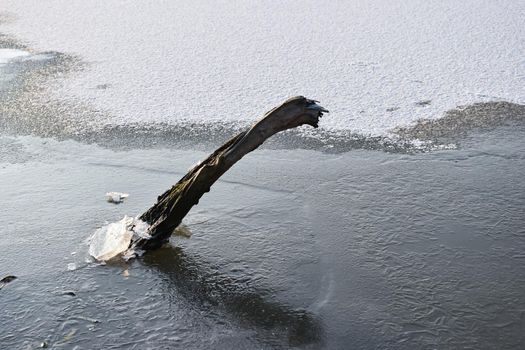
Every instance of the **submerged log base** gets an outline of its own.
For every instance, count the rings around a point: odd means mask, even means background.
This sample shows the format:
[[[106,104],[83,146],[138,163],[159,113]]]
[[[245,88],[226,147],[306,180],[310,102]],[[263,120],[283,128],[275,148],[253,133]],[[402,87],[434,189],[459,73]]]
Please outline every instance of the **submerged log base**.
[[[266,113],[263,118],[246,131],[239,134],[228,141],[214,152],[206,159],[192,169],[176,184],[157,199],[157,203],[139,218],[151,225],[149,231],[151,238],[147,239],[137,239],[130,244],[134,247],[145,250],[156,249],[168,240],[173,231],[181,222],[193,206],[197,204],[204,193],[209,192],[210,188],[225,172],[245,155],[254,150],[270,137],[278,132],[297,127],[305,124],[317,128],[319,119],[327,110],[315,103],[318,102],[300,96],[289,99],[279,106]]]

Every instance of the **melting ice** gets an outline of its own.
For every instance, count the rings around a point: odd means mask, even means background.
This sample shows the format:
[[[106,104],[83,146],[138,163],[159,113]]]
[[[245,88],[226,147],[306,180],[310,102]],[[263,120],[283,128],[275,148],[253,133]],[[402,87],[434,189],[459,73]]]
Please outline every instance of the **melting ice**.
[[[125,216],[121,220],[104,226],[95,231],[90,240],[89,254],[98,261],[106,261],[111,259],[122,253],[128,258],[135,255],[135,251],[128,251],[131,241],[134,236],[143,238],[148,236],[147,232],[149,225],[139,219],[127,216]]]

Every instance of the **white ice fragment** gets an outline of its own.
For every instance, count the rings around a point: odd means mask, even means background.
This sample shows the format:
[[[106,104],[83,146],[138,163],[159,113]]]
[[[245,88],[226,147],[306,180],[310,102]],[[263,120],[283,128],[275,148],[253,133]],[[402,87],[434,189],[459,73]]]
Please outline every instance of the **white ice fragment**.
[[[139,219],[134,219],[133,224],[133,232],[134,236],[139,237],[137,238],[148,239],[152,237],[149,233],[149,224]]]
[[[105,196],[106,196],[106,200],[109,202],[118,204],[119,203],[123,202],[123,200],[129,196],[129,194],[118,192],[107,192]]]
[[[121,220],[104,226],[95,231],[90,240],[89,254],[98,261],[106,261],[120,254],[127,256],[133,254],[134,257],[137,252],[130,252],[128,249],[133,237],[148,238],[150,237],[147,232],[149,227],[146,223],[138,219],[126,216]]]
[[[108,260],[125,251],[129,245],[133,234],[131,230],[131,226],[133,223],[133,218],[126,216],[121,220],[115,223],[111,223],[96,230],[91,239],[89,250],[89,254],[97,260],[101,260],[103,261]]]
[[[67,268],[70,271],[76,270],[77,268],[76,264],[74,263],[68,263]]]

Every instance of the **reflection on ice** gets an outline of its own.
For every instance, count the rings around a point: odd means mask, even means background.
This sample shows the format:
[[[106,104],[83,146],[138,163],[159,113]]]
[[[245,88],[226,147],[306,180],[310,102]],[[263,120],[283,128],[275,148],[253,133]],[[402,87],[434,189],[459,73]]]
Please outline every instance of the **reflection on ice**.
[[[243,327],[258,329],[259,334],[264,334],[262,341],[281,346],[283,341],[289,346],[296,347],[303,347],[309,345],[319,346],[323,339],[323,329],[319,319],[312,313],[303,309],[296,309],[271,299],[274,291],[254,288],[251,284],[249,276],[237,277],[220,272],[216,267],[200,259],[185,253],[181,248],[168,245],[144,256],[143,263],[148,266],[153,266],[168,277],[170,287],[166,291],[175,297],[183,296],[194,305],[205,305],[207,309],[215,309],[212,314],[231,316],[236,321]]]

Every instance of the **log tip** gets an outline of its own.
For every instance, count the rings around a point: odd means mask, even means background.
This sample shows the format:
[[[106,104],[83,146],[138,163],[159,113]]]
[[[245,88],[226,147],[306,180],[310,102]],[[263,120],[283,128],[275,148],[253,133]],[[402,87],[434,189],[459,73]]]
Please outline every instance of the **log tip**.
[[[303,96],[296,96],[291,98],[290,98],[283,103],[280,107],[290,106],[291,108],[298,107],[299,109],[295,115],[297,125],[306,124],[316,128],[318,127],[319,120],[323,115],[323,113],[329,113],[329,111],[320,105],[319,106],[319,101],[307,98]],[[287,113],[287,115],[294,115],[294,113]]]
[[[308,100],[307,98],[307,105],[304,107],[307,109],[315,111],[318,111],[322,113],[329,113],[329,111],[323,107],[316,103],[319,103],[319,101],[312,100]]]

